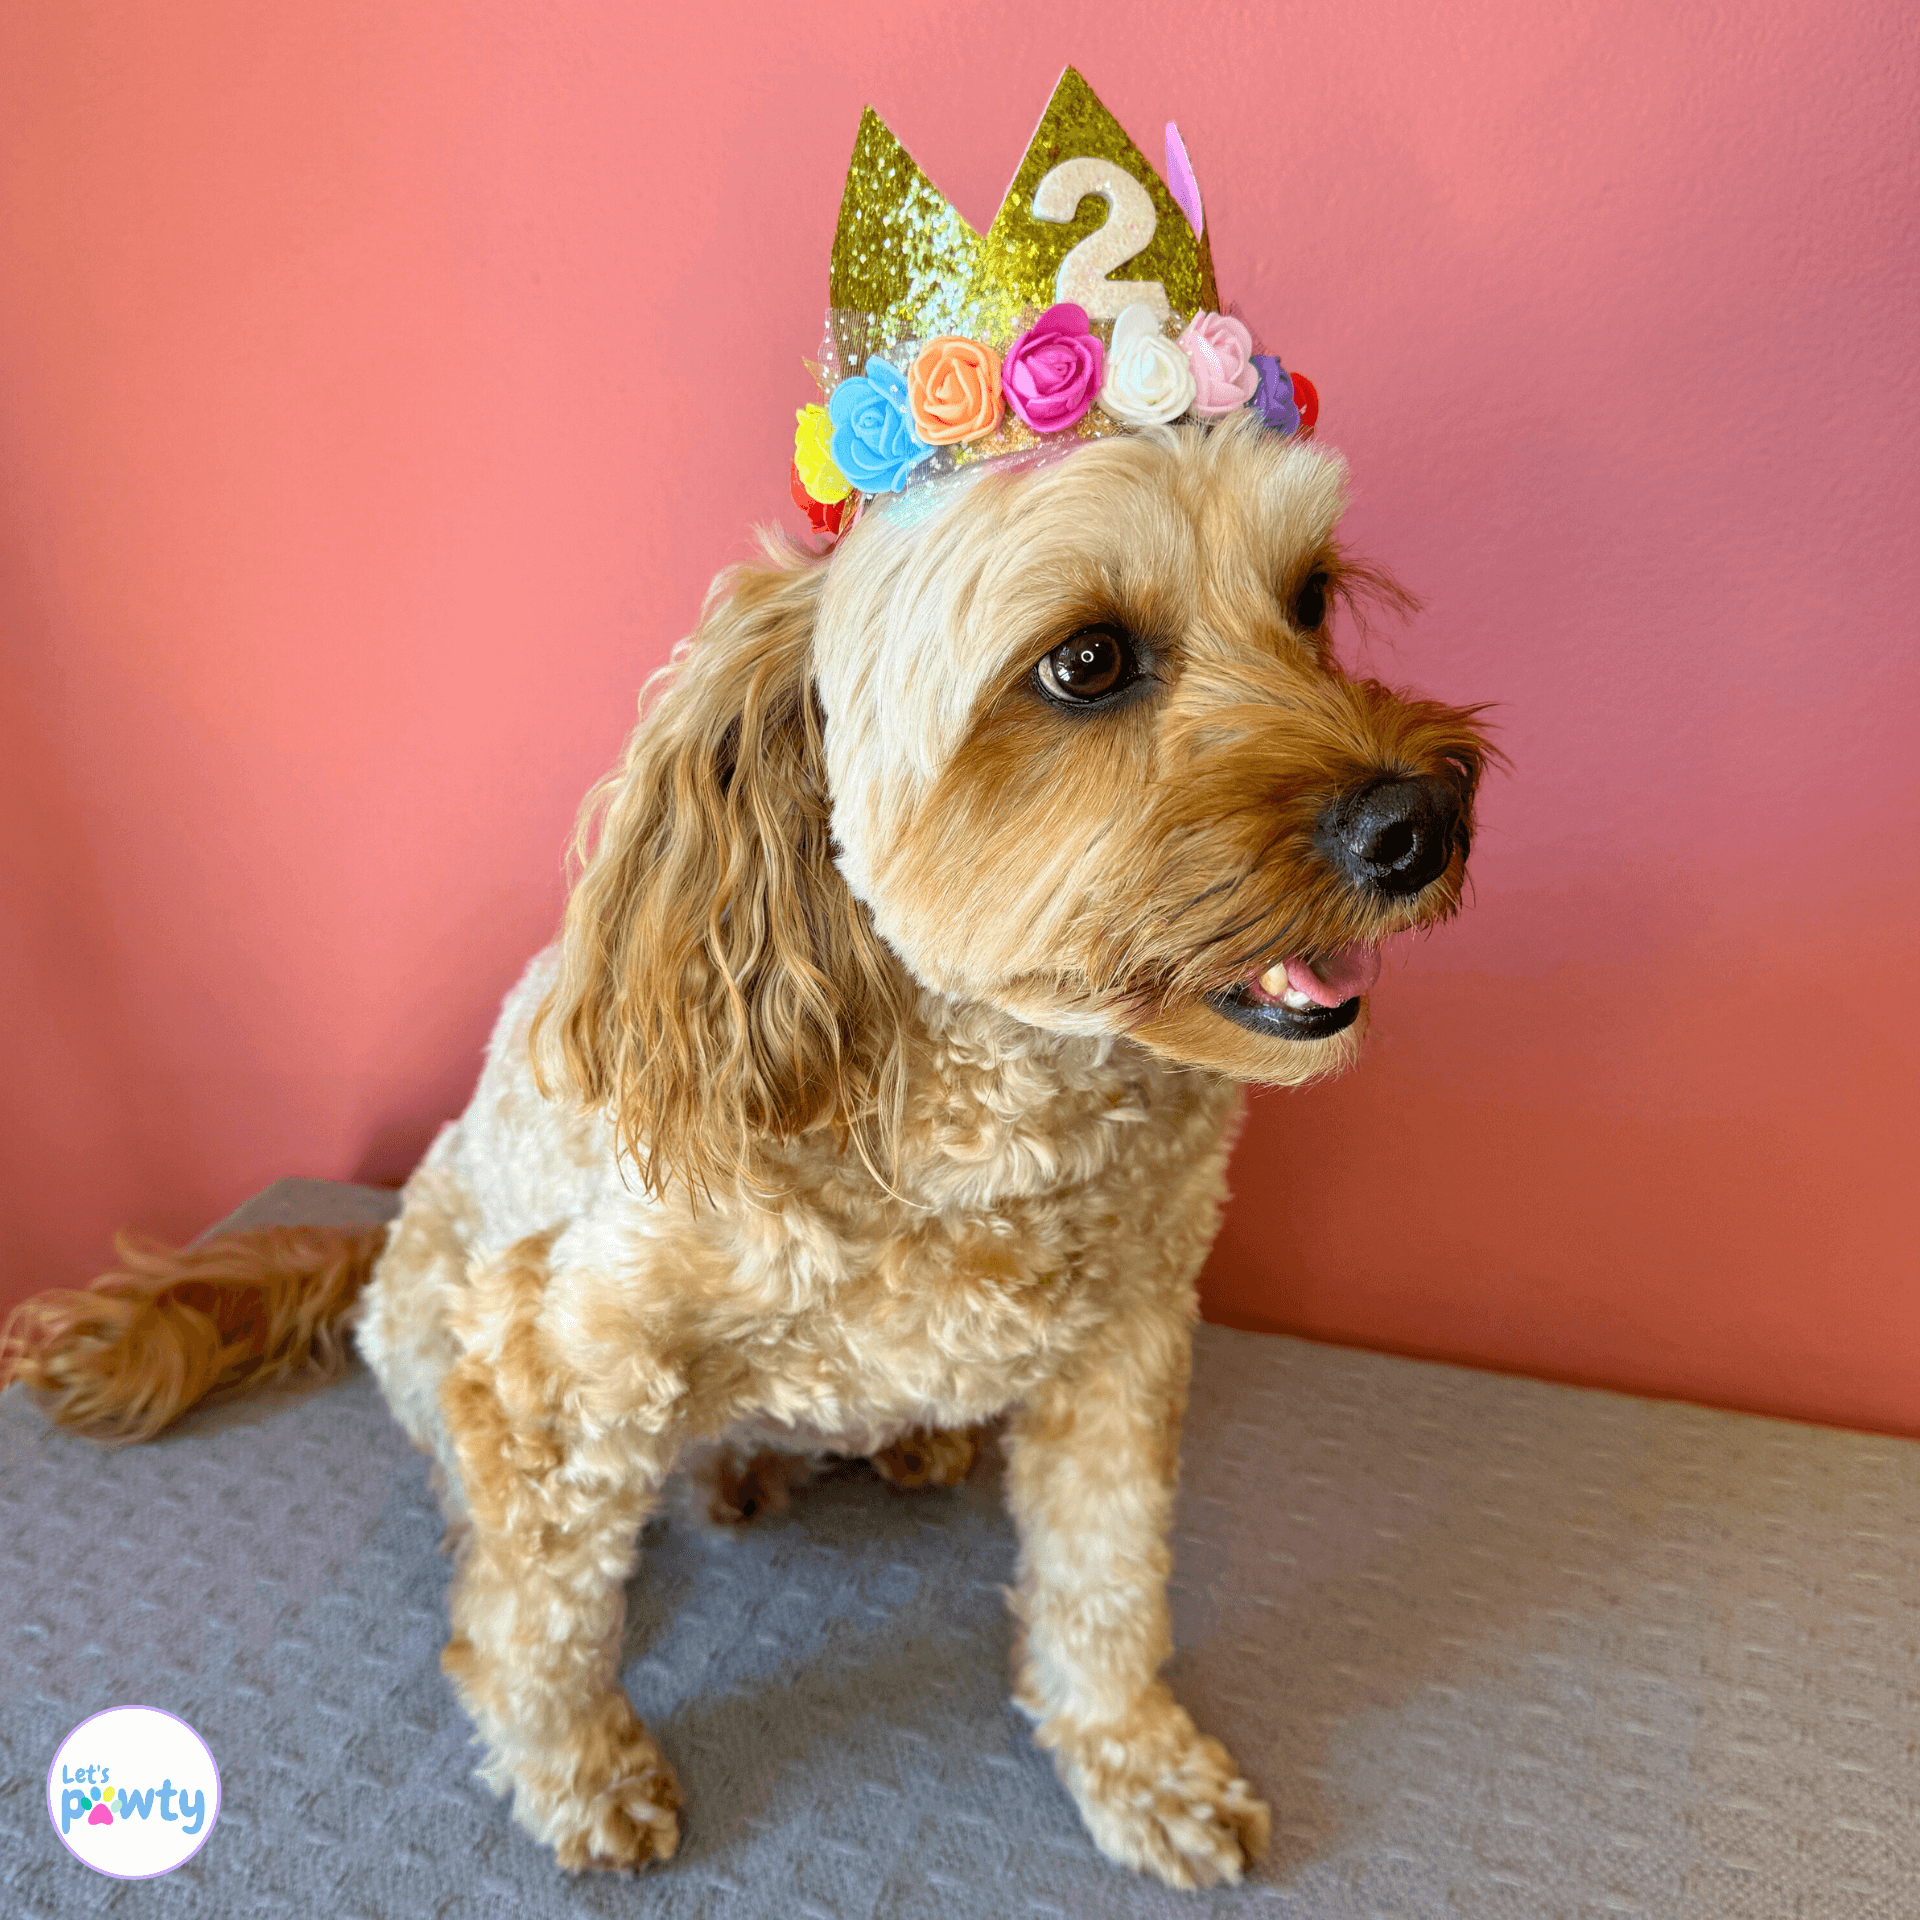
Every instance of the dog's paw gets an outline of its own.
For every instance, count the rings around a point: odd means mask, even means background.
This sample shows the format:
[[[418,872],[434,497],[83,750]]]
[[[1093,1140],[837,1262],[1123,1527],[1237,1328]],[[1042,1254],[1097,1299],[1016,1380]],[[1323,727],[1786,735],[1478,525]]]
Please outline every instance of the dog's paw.
[[[704,1496],[706,1521],[717,1526],[739,1526],[763,1515],[776,1516],[788,1511],[790,1489],[811,1477],[812,1463],[807,1457],[760,1450],[747,1457],[729,1448],[720,1448],[691,1475]]]
[[[622,1700],[621,1709],[580,1743],[564,1781],[544,1767],[515,1779],[514,1817],[535,1837],[552,1845],[558,1864],[565,1870],[634,1870],[671,1857],[677,1848],[682,1795],[672,1768],[638,1716]]]
[[[633,1870],[671,1858],[678,1846],[680,1795],[676,1780],[663,1765],[657,1770],[616,1781],[588,1802],[556,1833],[553,1844],[558,1865],[571,1872],[586,1870]]]
[[[949,1429],[912,1428],[899,1436],[887,1447],[869,1456],[871,1465],[882,1478],[901,1489],[916,1489],[927,1486],[948,1487],[964,1483],[981,1452],[981,1433],[979,1428]]]
[[[1054,1752],[1056,1767],[1101,1852],[1122,1865],[1152,1873],[1172,1887],[1187,1889],[1240,1881],[1245,1868],[1265,1856],[1271,1817],[1219,1742],[1198,1733],[1188,1715],[1160,1688],[1125,1719],[1113,1726],[1071,1731],[1057,1722],[1040,1727],[1037,1738]]]

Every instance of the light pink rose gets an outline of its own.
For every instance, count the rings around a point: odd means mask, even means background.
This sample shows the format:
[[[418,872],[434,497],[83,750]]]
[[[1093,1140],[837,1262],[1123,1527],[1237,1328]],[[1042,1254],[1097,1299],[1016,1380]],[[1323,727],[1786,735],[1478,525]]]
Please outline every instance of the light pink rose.
[[[1179,337],[1178,344],[1186,354],[1197,391],[1192,410],[1202,418],[1217,418],[1243,408],[1254,396],[1259,382],[1258,370],[1251,365],[1253,341],[1249,330],[1239,319],[1210,311],[1197,314]]]

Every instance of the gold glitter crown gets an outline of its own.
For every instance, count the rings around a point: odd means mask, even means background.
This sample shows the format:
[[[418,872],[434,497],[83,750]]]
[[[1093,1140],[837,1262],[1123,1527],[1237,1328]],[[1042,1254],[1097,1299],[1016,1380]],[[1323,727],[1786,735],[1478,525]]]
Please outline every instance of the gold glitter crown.
[[[1111,275],[1116,290],[1139,281],[1160,283],[1173,309],[1186,316],[1219,305],[1210,248],[1171,191],[1075,68],[1064,71],[984,239],[952,207],[870,106],[862,114],[833,243],[829,284],[831,340],[842,374],[858,374],[870,354],[909,340],[952,334],[1004,341],[1031,314],[1054,304],[1059,268],[1070,253],[1113,218],[1109,205],[1090,193],[1066,220],[1042,219],[1032,208],[1040,182],[1065,160],[1087,157],[1113,161],[1145,189],[1157,218],[1150,242]]]
[[[1238,317],[1221,313],[1200,195],[1175,126],[1167,125],[1167,178],[1155,170],[1073,67],[1065,68],[988,232],[978,235],[936,188],[870,107],[862,115],[832,248],[827,334],[814,372],[826,402],[798,410],[791,494],[816,529],[835,538],[868,501],[981,462],[1051,456],[1089,439],[1192,418],[1205,424],[1248,409],[1278,433],[1310,432],[1318,406],[1309,381],[1287,373]]]

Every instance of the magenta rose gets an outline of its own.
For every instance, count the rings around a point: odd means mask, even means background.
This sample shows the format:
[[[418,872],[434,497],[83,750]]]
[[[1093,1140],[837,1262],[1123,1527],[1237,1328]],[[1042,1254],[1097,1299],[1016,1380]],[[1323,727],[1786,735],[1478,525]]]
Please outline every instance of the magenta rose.
[[[1068,302],[1049,307],[1007,350],[1002,367],[1002,387],[1011,410],[1037,433],[1056,433],[1071,428],[1087,413],[1101,389],[1105,354],[1100,340],[1091,334],[1088,316],[1081,306]]]

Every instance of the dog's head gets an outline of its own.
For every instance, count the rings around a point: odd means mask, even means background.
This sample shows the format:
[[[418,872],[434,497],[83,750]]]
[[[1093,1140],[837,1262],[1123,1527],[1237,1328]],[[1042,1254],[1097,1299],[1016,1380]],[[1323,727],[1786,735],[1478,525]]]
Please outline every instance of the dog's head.
[[[1331,653],[1326,615],[1353,575],[1334,540],[1345,492],[1338,460],[1248,422],[1105,439],[1041,471],[965,484],[931,510],[872,513],[827,561],[796,555],[724,578],[584,833],[590,856],[569,908],[562,976],[541,1017],[545,1073],[615,1110],[623,1143],[655,1183],[677,1170],[698,1187],[740,1174],[755,1136],[789,1136],[823,1124],[859,1131],[897,1099],[911,982],[1064,1033],[1124,1035],[1168,1059],[1249,1080],[1294,1084],[1348,1064],[1384,937],[1446,916],[1459,905],[1484,743],[1469,714],[1349,677]]]

